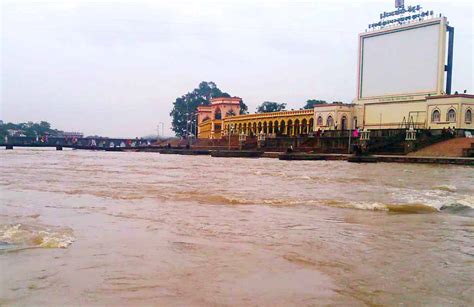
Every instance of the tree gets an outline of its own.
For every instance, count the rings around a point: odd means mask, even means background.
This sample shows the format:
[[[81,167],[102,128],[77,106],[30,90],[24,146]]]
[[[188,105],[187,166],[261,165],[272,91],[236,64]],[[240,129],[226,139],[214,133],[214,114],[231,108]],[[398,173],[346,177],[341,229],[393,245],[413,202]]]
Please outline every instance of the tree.
[[[170,114],[172,117],[172,129],[176,135],[182,137],[187,135],[188,129],[190,134],[195,132],[197,116],[197,107],[203,105],[210,105],[210,101],[212,98],[223,97],[231,97],[228,93],[221,91],[214,82],[207,82],[203,81],[193,90],[177,98],[173,104],[173,108]],[[240,103],[241,109],[240,113],[244,114],[248,108],[242,101]]]
[[[313,109],[315,105],[327,104],[328,103],[324,100],[313,99],[309,99],[308,101],[307,99],[306,106],[305,104],[304,109]]]
[[[243,101],[242,99],[240,102],[240,109],[239,113],[240,115],[244,114],[248,114],[248,107]]]
[[[51,128],[51,127],[50,123],[49,123],[45,121],[41,121],[39,124],[40,127],[45,130],[50,130]]]
[[[274,102],[266,101],[257,107],[257,113],[262,113],[275,112],[285,110],[286,106],[286,103],[280,103]]]

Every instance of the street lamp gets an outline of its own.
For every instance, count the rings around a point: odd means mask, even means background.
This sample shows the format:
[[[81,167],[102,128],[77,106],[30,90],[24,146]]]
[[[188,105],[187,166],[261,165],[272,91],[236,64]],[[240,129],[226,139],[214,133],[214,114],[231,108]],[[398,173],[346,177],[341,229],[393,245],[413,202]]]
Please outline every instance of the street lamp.
[[[258,143],[258,148],[263,147],[266,137],[264,132],[261,130],[257,137]]]
[[[229,124],[228,125],[228,150],[230,150],[231,136],[234,131],[234,127]]]
[[[160,136],[160,124],[162,128],[161,131],[161,136],[164,137],[164,122],[159,122],[157,126],[158,140]]]
[[[246,134],[242,131],[239,136],[239,148],[241,151],[244,143],[245,143],[246,139]]]

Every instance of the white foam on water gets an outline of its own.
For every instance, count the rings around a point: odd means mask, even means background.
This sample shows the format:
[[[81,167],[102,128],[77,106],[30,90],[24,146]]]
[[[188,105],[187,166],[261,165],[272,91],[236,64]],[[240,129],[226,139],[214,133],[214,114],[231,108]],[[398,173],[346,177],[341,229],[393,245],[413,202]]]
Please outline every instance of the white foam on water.
[[[68,228],[60,228],[52,230],[50,227],[34,225],[36,226],[29,225],[20,224],[0,225],[0,241],[6,243],[12,247],[19,247],[23,248],[28,247],[53,248],[66,248],[73,243],[75,239],[72,233],[72,230]]]

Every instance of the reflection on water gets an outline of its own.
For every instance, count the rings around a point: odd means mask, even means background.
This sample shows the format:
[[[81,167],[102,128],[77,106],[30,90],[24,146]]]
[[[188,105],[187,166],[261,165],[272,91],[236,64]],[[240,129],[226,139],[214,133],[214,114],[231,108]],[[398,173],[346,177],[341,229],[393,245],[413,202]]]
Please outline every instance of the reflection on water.
[[[117,153],[16,149],[12,151],[0,151],[2,171],[0,177],[2,209],[0,213],[0,304],[83,304],[92,305],[115,304],[141,305],[160,304],[302,305],[339,304],[366,305],[379,304],[470,305],[474,296],[473,284],[474,174],[471,167],[403,164],[352,164],[341,161],[281,161],[273,159],[222,159],[203,156],[178,156],[149,153]]]

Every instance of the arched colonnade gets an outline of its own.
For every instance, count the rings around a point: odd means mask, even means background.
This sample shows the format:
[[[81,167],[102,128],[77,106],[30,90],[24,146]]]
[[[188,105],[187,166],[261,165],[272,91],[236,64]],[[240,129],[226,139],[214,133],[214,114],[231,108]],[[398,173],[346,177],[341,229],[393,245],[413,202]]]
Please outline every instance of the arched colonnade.
[[[223,134],[227,134],[229,130],[233,135],[244,134],[248,136],[263,133],[269,136],[291,136],[306,135],[314,131],[314,115],[313,110],[299,110],[297,111],[276,112],[267,114],[256,114],[240,116],[236,118],[229,118],[225,120]]]

